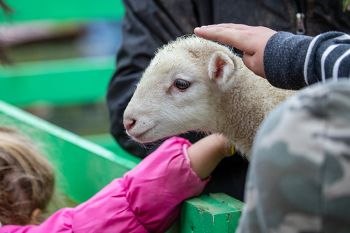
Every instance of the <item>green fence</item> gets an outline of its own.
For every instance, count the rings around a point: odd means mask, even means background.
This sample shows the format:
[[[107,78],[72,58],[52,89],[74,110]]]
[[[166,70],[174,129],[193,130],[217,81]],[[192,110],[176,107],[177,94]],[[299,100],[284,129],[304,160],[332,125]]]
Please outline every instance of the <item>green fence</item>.
[[[114,66],[115,58],[110,56],[104,57],[76,58],[65,59],[36,61],[30,62],[17,63],[7,66],[0,67],[0,99],[13,104],[21,106],[27,106],[38,103],[47,103],[60,105],[82,103],[89,103],[103,100],[104,98],[108,82],[115,68]],[[4,12],[0,12],[0,23],[3,25],[15,25],[19,23],[38,22],[42,21],[59,23],[78,22],[84,23],[96,20],[111,20],[118,21],[123,17],[124,9],[120,0],[105,0],[101,1],[93,0],[62,0],[58,1],[48,0],[8,0],[6,1],[15,11],[7,16]]]
[[[0,22],[7,22],[11,23],[16,22],[23,22],[43,20],[54,20],[77,21],[103,19],[107,19],[120,20],[125,12],[121,0],[105,0],[101,1],[93,0],[73,0],[75,1],[65,0],[56,1],[50,0],[6,0],[6,4],[7,2],[15,12],[9,15],[1,14],[0,12]]]

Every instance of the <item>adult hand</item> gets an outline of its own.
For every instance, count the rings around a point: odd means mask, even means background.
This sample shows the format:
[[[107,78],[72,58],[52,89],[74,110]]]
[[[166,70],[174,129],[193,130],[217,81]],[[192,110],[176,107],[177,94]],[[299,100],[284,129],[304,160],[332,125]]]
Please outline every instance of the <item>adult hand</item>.
[[[198,27],[194,29],[194,33],[198,36],[207,39],[211,40],[237,48],[243,52],[243,61],[246,66],[256,74],[262,77],[265,77],[264,64],[263,57],[264,59],[264,51],[268,40],[277,32],[273,30],[265,27],[260,26],[256,27],[239,24],[216,24],[218,25],[213,25]]]

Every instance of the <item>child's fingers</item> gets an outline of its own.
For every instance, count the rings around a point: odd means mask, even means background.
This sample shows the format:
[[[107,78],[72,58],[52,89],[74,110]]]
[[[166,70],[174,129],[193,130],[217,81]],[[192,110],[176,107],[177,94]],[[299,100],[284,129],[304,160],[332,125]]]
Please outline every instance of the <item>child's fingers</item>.
[[[220,43],[232,46],[247,53],[253,53],[253,47],[251,43],[251,38],[249,38],[249,34],[245,33],[245,31],[238,30],[230,28],[222,27],[202,27],[200,28],[196,28],[194,31],[196,35],[204,38],[210,40],[216,41]]]
[[[203,26],[201,27],[208,28],[212,28],[219,27],[231,29],[240,30],[247,30],[252,28],[252,26],[250,26],[242,24],[225,23],[221,23],[223,24],[216,24]]]

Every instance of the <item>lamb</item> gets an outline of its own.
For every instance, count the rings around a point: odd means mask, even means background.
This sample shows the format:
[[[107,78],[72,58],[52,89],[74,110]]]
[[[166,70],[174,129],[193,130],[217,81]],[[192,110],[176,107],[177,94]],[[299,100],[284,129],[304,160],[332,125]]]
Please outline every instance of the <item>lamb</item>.
[[[220,44],[193,36],[179,38],[164,46],[158,51],[145,71],[124,113],[124,125],[127,133],[132,139],[141,143],[149,143],[160,139],[190,131],[198,131],[210,133],[221,133],[230,139],[237,149],[249,158],[253,140],[257,130],[264,117],[279,103],[294,92],[275,88],[264,79],[255,75],[245,66],[240,58],[232,53],[230,49]]]

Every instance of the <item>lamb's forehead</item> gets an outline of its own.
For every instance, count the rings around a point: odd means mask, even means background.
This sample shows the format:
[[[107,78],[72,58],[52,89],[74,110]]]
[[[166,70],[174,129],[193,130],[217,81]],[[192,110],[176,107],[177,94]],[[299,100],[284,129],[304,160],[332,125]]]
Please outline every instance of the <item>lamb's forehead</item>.
[[[206,65],[209,61],[212,54],[217,51],[221,51],[230,54],[232,53],[228,48],[224,46],[217,43],[194,36],[188,36],[184,37],[181,37],[176,40],[169,43],[160,48],[153,59],[143,75],[141,82],[146,80],[158,80],[158,83],[161,76],[163,81],[165,77],[170,77],[168,72],[178,72],[195,69],[197,65],[206,69]]]
[[[184,37],[180,37],[173,41],[165,45],[159,49],[155,57],[161,57],[165,55],[170,53],[174,53],[183,54],[183,56],[190,55],[183,52],[190,52],[190,54],[194,55],[199,54],[203,55],[208,54],[208,55],[215,51],[224,51],[230,53],[229,49],[224,46],[214,42],[200,38],[196,36],[188,36]]]
[[[176,40],[169,43],[165,45],[158,50],[149,67],[148,71],[153,73],[165,71],[178,68],[184,68],[190,65],[194,65],[194,63],[202,65],[208,62],[212,54],[216,51],[222,51],[228,54],[232,53],[229,49],[224,46],[217,43],[194,36],[188,36],[186,37],[180,37]]]

